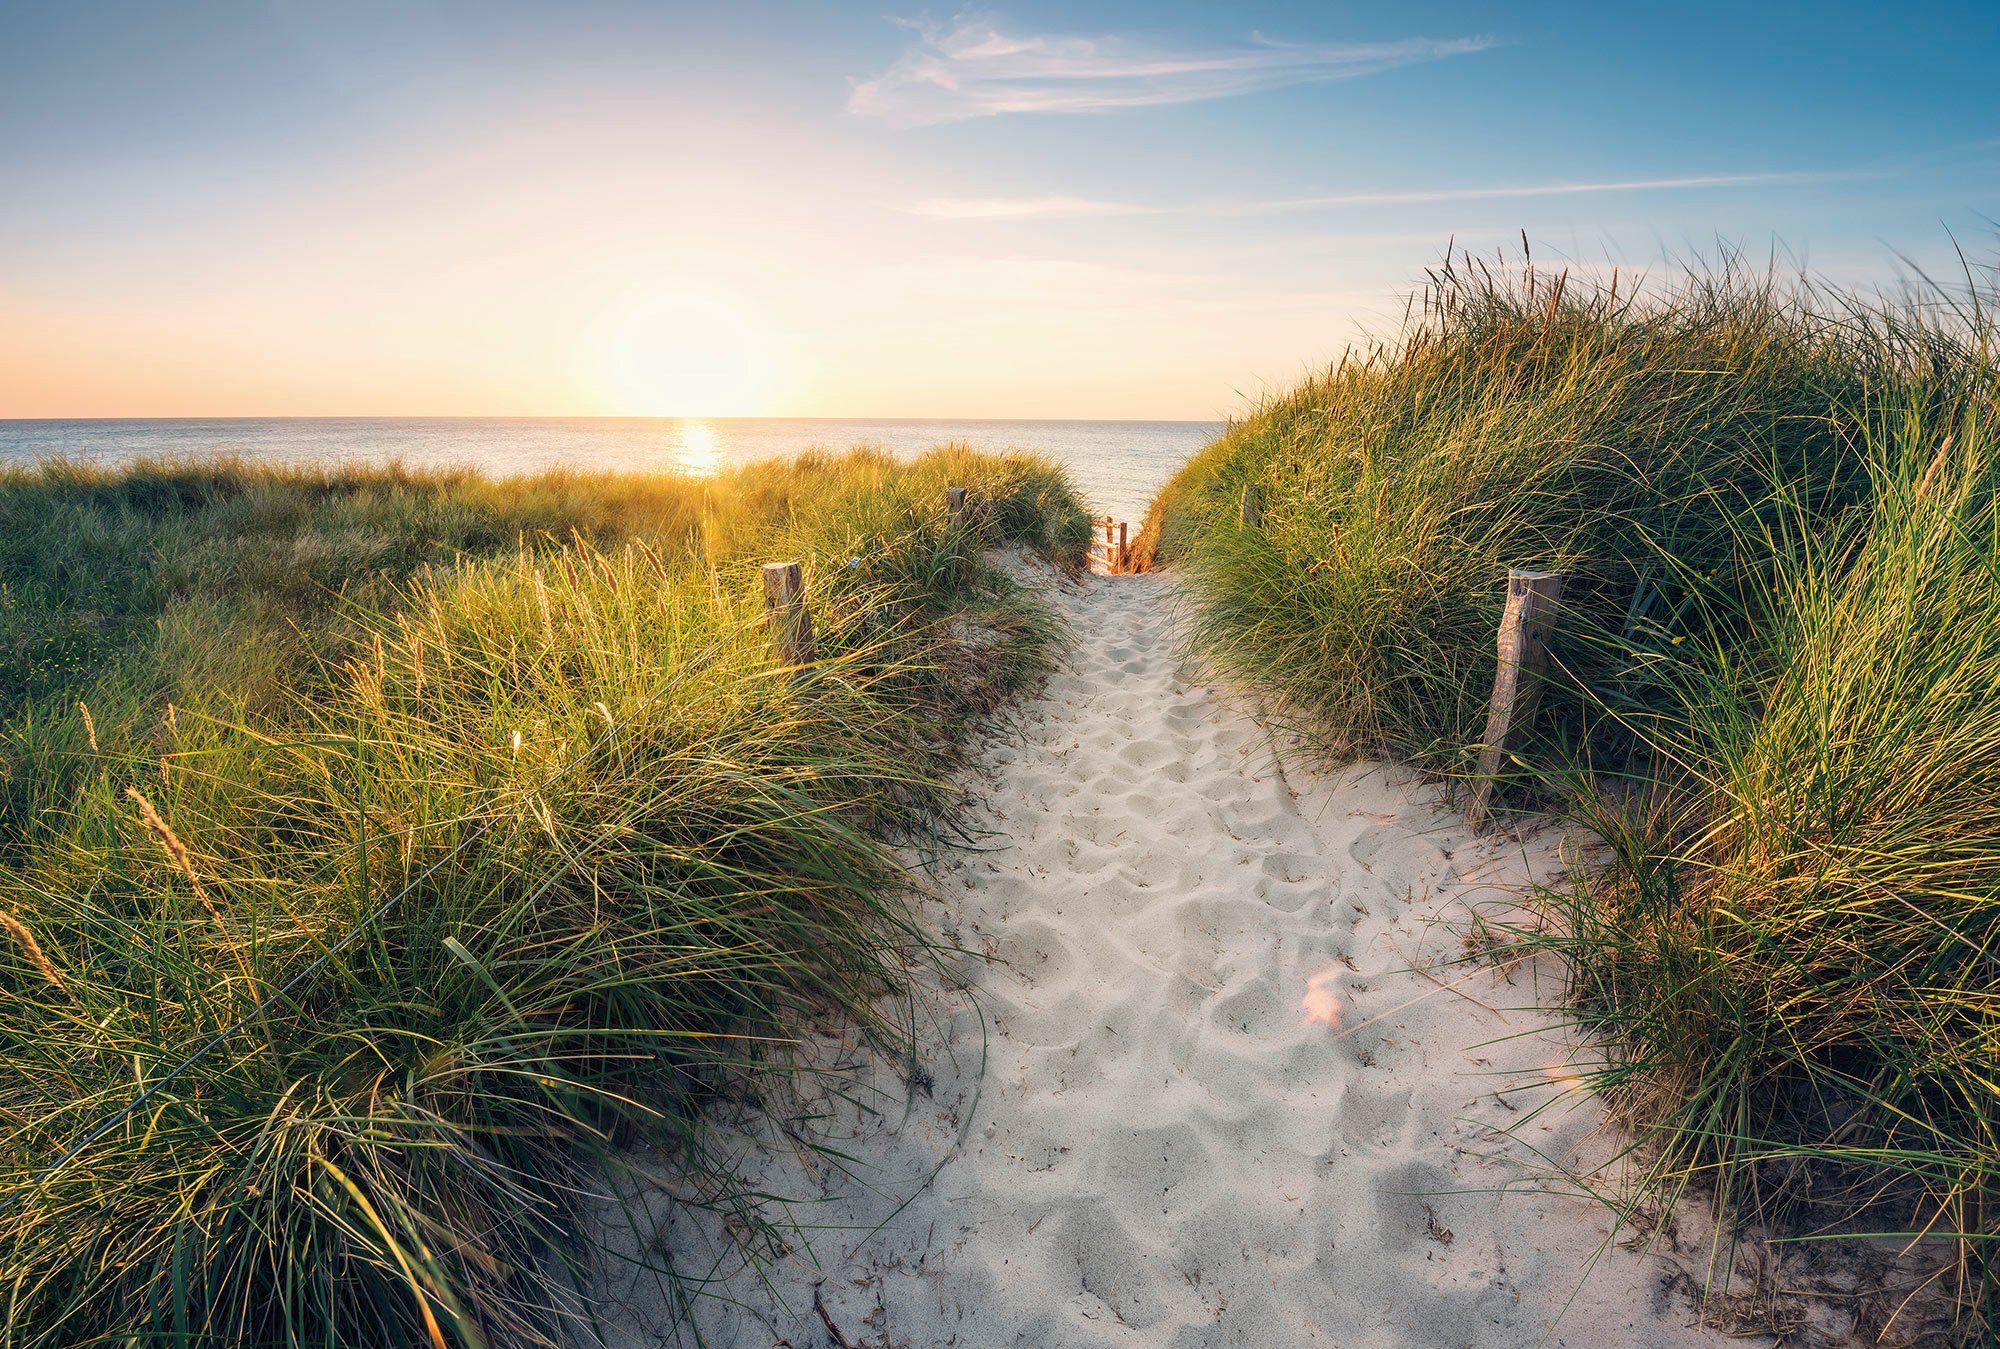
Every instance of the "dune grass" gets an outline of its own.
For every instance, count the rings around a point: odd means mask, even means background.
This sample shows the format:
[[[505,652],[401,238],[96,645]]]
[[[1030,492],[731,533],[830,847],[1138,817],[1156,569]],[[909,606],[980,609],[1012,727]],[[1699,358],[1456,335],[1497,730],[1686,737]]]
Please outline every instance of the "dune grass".
[[[1755,597],[1755,640],[1716,641],[1664,663],[1678,696],[1642,729],[1658,756],[1652,810],[1636,814],[1602,792],[1580,793],[1575,804],[1610,847],[1610,864],[1551,894],[1562,922],[1527,939],[1564,957],[1588,1022],[1628,1050],[1601,1086],[1651,1124],[1653,1182],[1668,1193],[1712,1179],[1724,1206],[1791,1235],[1859,1229],[1922,1233],[1957,1251],[1938,1278],[1965,1308],[1968,1337],[1990,1334],[1996,1323],[1993,1258],[2000,1190],[2000,946],[2000,473],[2000,378],[1982,352],[1938,381],[1935,372],[1878,392],[1857,443],[1872,476],[1869,508],[1829,521],[1798,512],[1767,590]]]
[[[1871,304],[1728,267],[1641,294],[1540,272],[1459,265],[1435,272],[1400,341],[1359,355],[1232,427],[1160,495],[1141,538],[1151,560],[1180,562],[1194,600],[1198,646],[1224,670],[1261,688],[1329,750],[1400,755],[1453,782],[1468,770],[1495,666],[1494,635],[1508,566],[1569,573],[1539,737],[1511,769],[1520,797],[1579,814],[1609,845],[1608,865],[1545,897],[1559,922],[1515,937],[1566,961],[1581,1020],[1610,1050],[1595,1083],[1648,1137],[1653,1197],[1711,1192],[1727,1212],[1787,1238],[1873,1230],[1929,1236],[1969,1339],[1993,1332],[1999,1084],[1993,1069],[2000,1003],[2000,821],[1992,816],[2000,756],[2000,381],[1989,311],[1979,290]],[[1245,482],[1264,491],[1263,528],[1240,528],[1235,503]]]
[[[1623,658],[1628,634],[1672,629],[1690,603],[1686,579],[1742,565],[1741,529],[1772,509],[1770,482],[1809,483],[1830,509],[1860,486],[1847,407],[1880,362],[1864,340],[1819,319],[1806,294],[1740,269],[1689,279],[1660,301],[1531,269],[1497,275],[1464,263],[1440,269],[1416,302],[1402,340],[1359,352],[1236,424],[1171,482],[1151,507],[1138,550],[1147,562],[1180,559],[1198,596],[1204,650],[1230,671],[1264,684],[1339,749],[1394,753],[1448,773],[1466,764],[1466,748],[1482,729],[1505,573],[1512,566],[1564,571],[1569,577],[1556,657],[1602,696],[1641,698],[1643,680]],[[1552,692],[1555,725],[1586,731],[1590,708],[1563,687]],[[1235,528],[1239,492],[1249,482],[1263,490],[1262,529]]]
[[[928,946],[907,915],[909,878],[890,845],[949,830],[952,800],[942,784],[972,720],[1040,670],[1055,637],[1048,616],[975,558],[979,542],[1018,542],[1076,566],[1087,517],[1059,471],[1033,460],[944,451],[906,465],[876,454],[812,455],[715,479],[272,471],[219,462],[100,472],[58,465],[0,477],[6,593],[0,972],[11,1006],[0,1037],[0,1290],[8,1344],[517,1344],[588,1334],[575,1203],[622,1147],[657,1144],[757,1223],[702,1130],[704,1100],[753,1088],[806,1019],[845,1015],[896,1049],[895,998]],[[779,556],[805,561],[822,659],[804,672],[779,668],[763,620],[754,564]],[[945,485],[971,486],[974,538],[944,519]],[[49,1176],[47,1169],[105,1118],[118,1121]]]

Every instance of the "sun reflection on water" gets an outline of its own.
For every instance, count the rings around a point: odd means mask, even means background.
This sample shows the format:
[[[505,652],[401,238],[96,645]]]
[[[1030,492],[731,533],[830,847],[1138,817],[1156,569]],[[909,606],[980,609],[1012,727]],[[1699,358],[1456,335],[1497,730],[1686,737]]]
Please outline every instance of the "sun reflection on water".
[[[715,429],[705,421],[688,419],[680,422],[678,428],[678,443],[675,453],[675,466],[682,472],[693,476],[704,477],[713,475],[721,467],[721,444]]]

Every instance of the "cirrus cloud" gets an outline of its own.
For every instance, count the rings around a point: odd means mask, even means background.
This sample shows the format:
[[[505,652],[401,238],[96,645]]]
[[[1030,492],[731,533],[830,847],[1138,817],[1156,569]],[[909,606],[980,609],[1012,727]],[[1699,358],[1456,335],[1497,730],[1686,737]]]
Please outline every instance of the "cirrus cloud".
[[[908,23],[917,38],[882,75],[855,84],[848,106],[853,113],[909,128],[1011,113],[1077,113],[1202,101],[1297,85],[1341,80],[1490,48],[1495,42],[1482,36],[1440,40],[1413,38],[1381,43],[1289,43],[1254,35],[1244,43],[1201,49],[1171,49],[1120,36],[1011,35],[990,18],[967,16],[948,26],[919,21]]]
[[[1863,181],[1884,176],[1880,173],[1858,170],[1799,172],[1761,172],[1503,185],[1467,185],[1396,191],[1364,191],[1285,198],[1216,199],[1165,206],[1071,196],[927,198],[902,208],[913,215],[950,220],[1001,220],[1037,217],[1074,217],[1178,214],[1226,217],[1311,212],[1348,207],[1440,204],[1491,200],[1737,189]]]

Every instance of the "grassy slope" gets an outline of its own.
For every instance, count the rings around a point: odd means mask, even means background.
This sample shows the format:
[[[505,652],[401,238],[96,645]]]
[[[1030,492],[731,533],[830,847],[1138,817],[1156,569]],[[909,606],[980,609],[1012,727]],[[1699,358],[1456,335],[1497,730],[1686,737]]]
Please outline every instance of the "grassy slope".
[[[9,1343],[481,1343],[541,1336],[575,1245],[563,1199],[608,1144],[648,1137],[677,1145],[688,1168],[712,1168],[694,1106],[751,1078],[800,1018],[844,1011],[893,1041],[877,1008],[923,951],[887,840],[935,831],[949,816],[941,781],[971,718],[1039,668],[1053,635],[1038,609],[977,564],[941,516],[946,483],[970,484],[981,534],[1077,561],[1086,517],[1060,472],[1033,461],[942,452],[905,467],[878,455],[812,456],[716,479],[280,474],[229,464],[151,466],[113,475],[56,467],[0,478],[6,689],[0,979],[18,1013],[0,1025],[0,1255]],[[774,666],[753,565],[774,556],[805,559],[823,661],[800,679]],[[45,1184],[23,1184],[86,1127],[264,1000],[267,1010]]]
[[[1142,537],[1153,558],[1183,563],[1197,604],[1200,644],[1223,668],[1274,693],[1331,747],[1398,753],[1446,775],[1462,771],[1481,722],[1506,567],[1547,567],[1571,574],[1543,731],[1518,774],[1589,818],[1615,846],[1611,870],[1554,899],[1567,913],[1559,932],[1530,935],[1568,960],[1584,1016],[1620,1051],[1598,1083],[1658,1130],[1660,1190],[1710,1176],[1741,1210],[1798,1232],[1845,1224],[1966,1235],[1951,1275],[1974,1327],[1990,1324],[2000,1108],[1991,1062],[2000,1027],[1994,924],[2000,913],[2000,824],[1990,814],[2000,755],[1995,597],[2000,568],[2000,379],[1981,313],[1870,309],[1736,274],[1690,279],[1647,302],[1542,276],[1497,281],[1461,270],[1436,276],[1401,343],[1350,360],[1232,428],[1161,493]],[[1265,491],[1264,528],[1239,529],[1235,501],[1246,481]]]
[[[1740,275],[1691,284],[1665,307],[1531,273],[1518,283],[1441,272],[1401,343],[1355,356],[1236,424],[1166,487],[1141,532],[1145,557],[1185,561],[1200,602],[1206,651],[1234,673],[1263,682],[1342,748],[1387,751],[1451,771],[1482,727],[1504,576],[1511,565],[1564,571],[1571,577],[1556,657],[1600,689],[1641,696],[1622,651],[1630,633],[1670,629],[1687,600],[1686,578],[1740,565],[1737,519],[1764,506],[1772,474],[1831,493],[1854,474],[1851,421],[1838,411],[1866,380],[1873,360],[1842,334],[1813,321],[1795,295]],[[1251,481],[1264,490],[1262,530],[1234,528],[1238,492]],[[1557,689],[1558,720],[1579,729],[1586,709]]]
[[[2000,381],[1989,372],[1938,398],[1935,390],[1887,391],[1860,440],[1874,476],[1870,509],[1795,537],[1761,602],[1756,641],[1714,642],[1678,663],[1679,699],[1645,728],[1673,784],[1642,817],[1587,795],[1578,804],[1613,852],[1611,866],[1552,896],[1564,922],[1532,939],[1566,958],[1588,1018],[1628,1050],[1602,1085],[1656,1123],[1655,1181],[1670,1194],[1697,1177],[1715,1179],[1725,1203],[1798,1233],[1850,1229],[1964,1234],[1961,1265],[1943,1272],[1967,1306],[1969,1335],[1989,1334],[1996,1319],[1991,1264],[2000,1181],[2000,1083],[1992,1072],[2000,1036],[2000,515]]]

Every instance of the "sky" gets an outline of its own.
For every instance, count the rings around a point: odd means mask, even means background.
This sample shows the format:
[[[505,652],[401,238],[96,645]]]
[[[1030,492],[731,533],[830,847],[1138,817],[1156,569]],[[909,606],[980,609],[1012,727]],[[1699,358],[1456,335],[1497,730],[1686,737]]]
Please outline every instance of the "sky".
[[[1985,4],[1185,4],[1013,4],[963,9],[822,3],[199,2],[181,3],[0,3],[0,416],[539,415],[1226,418],[1397,323],[1408,290],[1451,244],[1489,256],[1529,238],[1538,263],[1659,276],[1728,248],[1863,288],[2000,252],[2000,6]]]

